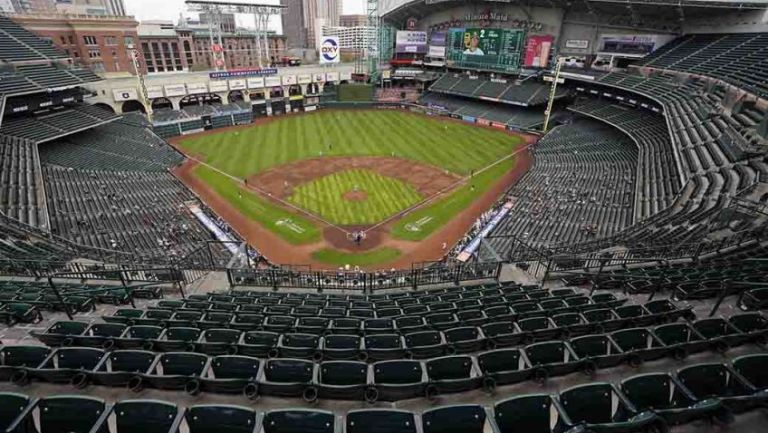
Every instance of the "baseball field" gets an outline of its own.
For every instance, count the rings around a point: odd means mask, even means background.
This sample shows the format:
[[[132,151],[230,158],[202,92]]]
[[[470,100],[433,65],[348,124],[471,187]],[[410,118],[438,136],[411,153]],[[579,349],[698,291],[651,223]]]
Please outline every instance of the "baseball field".
[[[357,110],[329,110],[259,120],[253,125],[210,131],[173,140],[173,144],[190,158],[176,173],[220,215],[224,216],[236,230],[273,262],[333,267],[346,265],[376,268],[437,259],[442,255],[443,243],[450,247],[467,230],[478,213],[487,209],[509,185],[526,170],[529,158],[524,137],[487,127],[479,127],[453,120],[394,110],[361,109]]]

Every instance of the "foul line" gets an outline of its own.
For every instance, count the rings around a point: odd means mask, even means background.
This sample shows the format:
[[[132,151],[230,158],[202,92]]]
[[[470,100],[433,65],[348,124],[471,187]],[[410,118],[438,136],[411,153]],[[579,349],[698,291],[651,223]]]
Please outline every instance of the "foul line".
[[[392,221],[400,218],[436,200],[437,198],[450,191],[460,184],[465,183],[467,180],[472,178],[472,176],[466,176],[447,186],[421,202],[414,205],[388,218],[365,230],[365,233],[387,224]],[[535,143],[530,143],[525,146],[481,169],[474,173],[474,177],[489,170],[503,162],[534,146]]]

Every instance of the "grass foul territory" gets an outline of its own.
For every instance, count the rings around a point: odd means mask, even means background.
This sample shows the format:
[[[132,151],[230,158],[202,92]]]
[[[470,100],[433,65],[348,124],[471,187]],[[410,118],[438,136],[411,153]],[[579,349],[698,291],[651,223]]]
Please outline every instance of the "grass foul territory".
[[[365,266],[383,264],[390,262],[398,258],[401,253],[398,249],[385,247],[369,251],[353,253],[331,249],[321,249],[313,253],[313,258],[318,261],[329,265],[340,266],[350,265],[351,266]]]

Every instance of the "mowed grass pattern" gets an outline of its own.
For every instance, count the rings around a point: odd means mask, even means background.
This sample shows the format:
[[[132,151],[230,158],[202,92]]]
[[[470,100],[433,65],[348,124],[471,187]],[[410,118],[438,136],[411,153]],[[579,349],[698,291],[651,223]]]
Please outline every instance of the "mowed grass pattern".
[[[522,140],[500,131],[405,112],[385,110],[346,110],[342,111],[323,111],[275,119],[264,125],[181,140],[180,145],[192,153],[203,156],[206,162],[228,174],[243,178],[286,163],[323,156],[396,156],[436,166],[463,175],[487,166],[512,152]]]
[[[337,225],[367,225],[377,223],[394,214],[420,202],[422,198],[412,186],[397,179],[384,176],[371,170],[353,169],[334,173],[296,187],[288,201]],[[345,199],[345,194],[356,190],[364,193],[368,196],[362,200],[356,201]]]

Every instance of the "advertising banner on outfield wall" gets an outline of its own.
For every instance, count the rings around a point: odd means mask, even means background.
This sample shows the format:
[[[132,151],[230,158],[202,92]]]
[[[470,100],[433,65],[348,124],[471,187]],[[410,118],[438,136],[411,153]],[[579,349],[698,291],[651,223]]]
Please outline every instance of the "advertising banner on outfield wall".
[[[287,75],[282,77],[282,84],[285,85],[292,85],[297,83],[297,79],[295,75]]]
[[[282,82],[281,77],[277,76],[275,77],[266,77],[265,80],[265,87],[270,87],[281,86]]]
[[[246,89],[246,80],[244,79],[238,79],[236,80],[229,80],[228,82],[230,91],[231,90],[242,90]]]
[[[406,53],[425,54],[427,51],[427,33],[422,31],[397,31],[396,36],[396,53]]]
[[[313,75],[313,81],[317,83],[321,83],[325,81],[325,74],[323,73],[317,73]]]
[[[524,66],[534,68],[546,68],[548,64],[550,54],[552,49],[554,38],[552,35],[533,35],[528,37],[525,49],[524,58]]]
[[[254,89],[263,88],[264,86],[264,79],[263,77],[260,77],[256,78],[248,78],[247,81],[247,87],[250,89]]]
[[[124,89],[114,89],[113,92],[114,101],[119,101],[138,100],[138,91],[134,88],[126,88]]]
[[[312,82],[312,76],[308,74],[302,74],[297,76],[297,80],[299,84],[308,84]]]
[[[339,80],[339,73],[337,72],[328,72],[326,75],[326,81],[333,82],[338,82]]]
[[[352,73],[350,72],[341,72],[338,76],[340,81],[348,81],[352,79]]]
[[[600,37],[599,51],[603,53],[622,54],[629,56],[644,56],[651,53],[674,38],[672,35],[648,34],[602,34]]]
[[[186,90],[186,86],[183,84],[176,84],[172,85],[164,85],[165,97],[181,96],[185,96],[187,94]]]
[[[224,92],[229,90],[227,81],[210,81],[209,84],[210,92]]]
[[[195,94],[208,93],[208,87],[207,83],[188,83],[187,86],[187,92],[190,94]]]
[[[164,97],[163,89],[162,86],[147,86],[147,98],[152,99]]]
[[[462,119],[463,120],[470,123],[474,123],[476,122],[476,118],[471,116],[462,115],[461,117]]]

